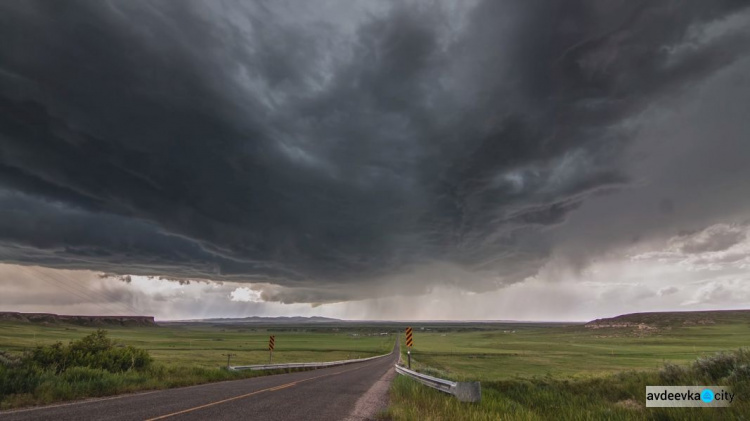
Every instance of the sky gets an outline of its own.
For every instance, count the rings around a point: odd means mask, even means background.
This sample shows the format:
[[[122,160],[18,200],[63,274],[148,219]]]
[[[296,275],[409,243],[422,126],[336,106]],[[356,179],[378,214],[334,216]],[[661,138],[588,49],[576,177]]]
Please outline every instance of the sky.
[[[66,314],[149,314],[161,319],[295,315],[356,319],[583,320],[639,311],[747,308],[750,291],[750,1],[696,1],[346,1],[342,0],[252,1],[171,1],[115,0],[55,2],[28,0],[0,2],[0,311],[41,311]]]

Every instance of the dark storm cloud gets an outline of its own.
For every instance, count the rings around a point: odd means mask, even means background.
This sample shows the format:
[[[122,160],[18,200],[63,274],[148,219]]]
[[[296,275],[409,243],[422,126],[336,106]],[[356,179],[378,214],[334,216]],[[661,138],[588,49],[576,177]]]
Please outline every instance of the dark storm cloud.
[[[271,282],[284,287],[265,296],[272,300],[317,302],[377,295],[377,281],[401,276],[413,283],[406,291],[418,291],[430,282],[464,283],[467,289],[484,290],[534,275],[556,246],[542,233],[561,225],[592,196],[609,193],[630,183],[623,156],[635,133],[627,121],[657,101],[674,96],[748,54],[747,31],[700,33],[701,26],[745,13],[746,2],[513,2],[485,1],[472,6],[408,3],[383,4],[382,10],[360,10],[352,3],[287,3],[96,1],[47,2],[25,1],[0,4],[0,237],[0,258],[7,262],[99,270],[112,273]],[[424,279],[419,268],[447,264],[460,268],[447,278]]]

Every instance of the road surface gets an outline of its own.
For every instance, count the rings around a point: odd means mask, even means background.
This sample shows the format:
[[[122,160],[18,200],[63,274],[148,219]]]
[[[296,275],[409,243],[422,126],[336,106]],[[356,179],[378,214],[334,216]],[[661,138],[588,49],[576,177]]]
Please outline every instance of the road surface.
[[[257,419],[264,420],[360,420],[371,419],[386,406],[388,386],[394,375],[393,365],[398,361],[398,347],[390,355],[370,361],[330,368],[172,389],[155,391],[18,410],[0,412],[0,420],[220,420]]]

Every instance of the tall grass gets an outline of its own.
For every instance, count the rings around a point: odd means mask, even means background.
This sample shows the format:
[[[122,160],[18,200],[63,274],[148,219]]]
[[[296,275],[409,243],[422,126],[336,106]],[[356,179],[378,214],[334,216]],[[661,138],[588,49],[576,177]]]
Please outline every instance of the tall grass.
[[[395,380],[391,389],[391,406],[385,416],[397,420],[571,420],[595,419],[626,420],[636,419],[659,420],[750,419],[750,352],[741,349],[735,352],[727,352],[701,358],[687,366],[665,365],[660,371],[628,371],[608,376],[583,379],[563,379],[550,377],[482,382],[482,399],[481,403],[461,403],[454,398],[423,386],[407,378],[400,377]],[[736,397],[732,406],[728,408],[645,408],[645,389],[647,385],[719,385],[732,387]]]
[[[30,371],[5,370],[0,367],[0,409],[10,409],[24,406],[46,404],[62,401],[93,397],[100,397],[146,390],[161,389],[194,385],[218,381],[242,379],[259,375],[255,372],[233,372],[218,368],[212,369],[196,367],[167,367],[161,364],[156,364],[146,370],[137,371],[133,370],[113,373],[106,370],[83,367],[70,368],[60,375],[51,370]]]

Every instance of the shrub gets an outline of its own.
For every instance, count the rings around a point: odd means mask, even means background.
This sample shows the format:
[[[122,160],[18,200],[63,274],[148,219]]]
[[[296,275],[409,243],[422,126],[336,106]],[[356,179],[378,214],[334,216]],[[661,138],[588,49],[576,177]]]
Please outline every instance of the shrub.
[[[0,397],[7,395],[18,393],[30,393],[34,391],[41,381],[42,370],[31,367],[16,367],[10,368],[0,364]]]
[[[744,364],[738,366],[734,368],[728,379],[731,383],[735,383],[741,381],[745,381],[750,379],[750,365]]]
[[[698,375],[714,381],[722,379],[730,375],[734,369],[738,361],[738,357],[737,353],[726,353],[722,352],[708,357],[701,357],[693,364],[693,368]]]
[[[659,371],[659,376],[662,382],[669,385],[677,385],[684,384],[686,379],[689,375],[688,371],[684,367],[671,363],[665,363],[664,367]]]
[[[26,366],[31,366],[51,370],[57,373],[64,371],[67,365],[69,358],[69,350],[60,342],[55,343],[55,344],[47,346],[38,346],[24,356],[23,363]]]
[[[147,351],[130,346],[117,347],[112,340],[107,337],[106,331],[100,329],[95,332],[77,341],[72,341],[67,347],[59,342],[52,345],[37,347],[25,355],[23,361],[24,365],[53,371],[59,374],[73,367],[85,367],[105,370],[111,372],[119,372],[131,370],[141,370],[149,367],[153,361]]]

